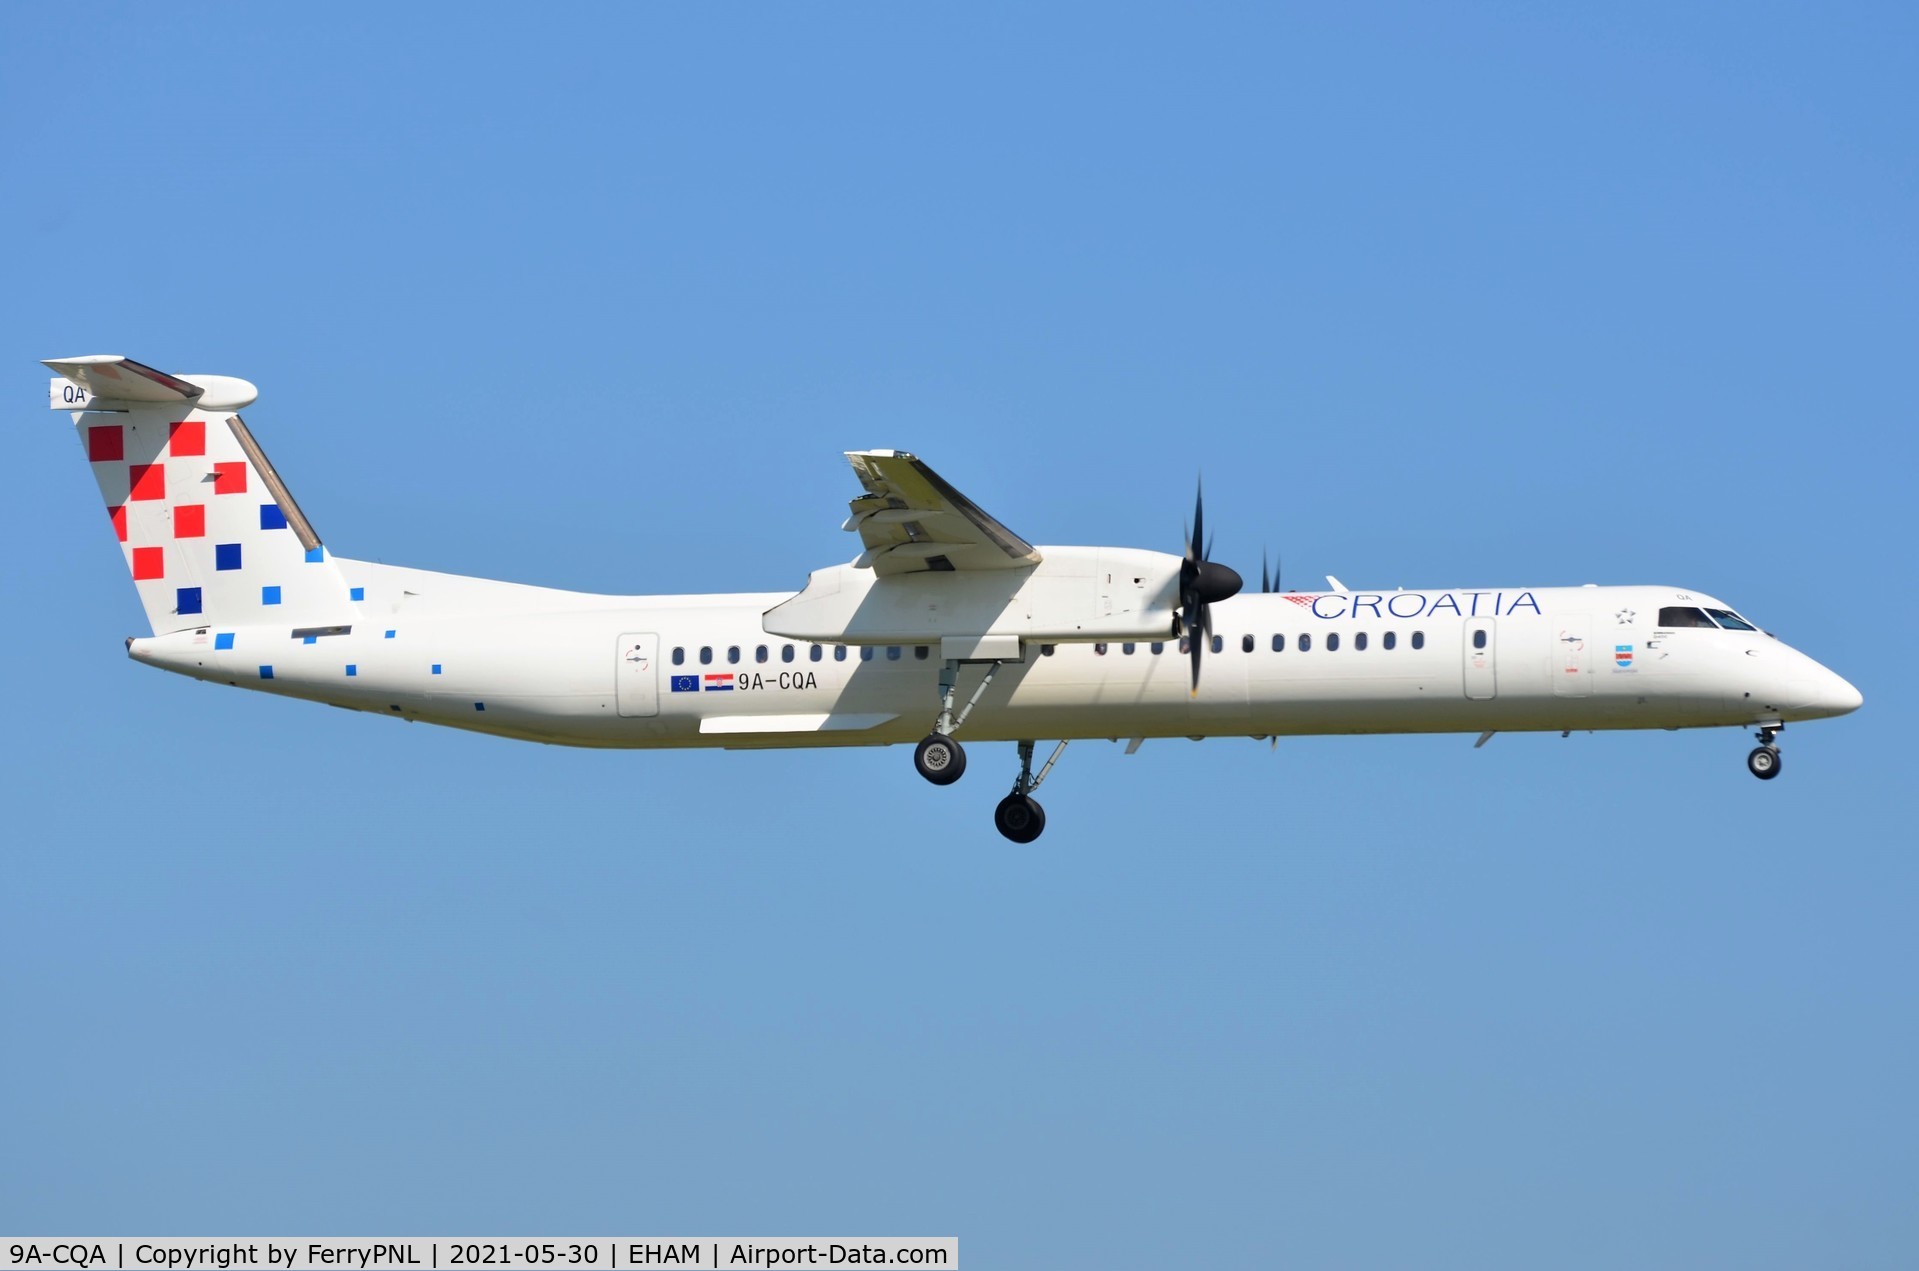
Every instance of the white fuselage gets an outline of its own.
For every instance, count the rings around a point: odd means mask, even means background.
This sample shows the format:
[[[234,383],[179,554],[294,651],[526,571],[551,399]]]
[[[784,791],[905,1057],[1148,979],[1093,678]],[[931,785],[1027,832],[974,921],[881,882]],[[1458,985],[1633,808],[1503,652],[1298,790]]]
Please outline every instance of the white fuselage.
[[[966,741],[1180,736],[1659,728],[1770,724],[1842,714],[1860,704],[1852,685],[1805,655],[1759,631],[1659,627],[1662,605],[1722,606],[1712,598],[1667,587],[1582,587],[1241,595],[1211,607],[1218,652],[1208,649],[1197,694],[1177,640],[1023,645],[1023,661],[1002,664],[958,735]],[[937,711],[940,645],[819,645],[767,634],[765,615],[792,593],[632,597],[589,595],[337,560],[348,581],[365,595],[348,630],[209,626],[128,642],[134,659],[201,679],[517,738],[590,747],[878,745],[914,741],[927,733]],[[961,667],[957,697],[970,698],[988,664]]]

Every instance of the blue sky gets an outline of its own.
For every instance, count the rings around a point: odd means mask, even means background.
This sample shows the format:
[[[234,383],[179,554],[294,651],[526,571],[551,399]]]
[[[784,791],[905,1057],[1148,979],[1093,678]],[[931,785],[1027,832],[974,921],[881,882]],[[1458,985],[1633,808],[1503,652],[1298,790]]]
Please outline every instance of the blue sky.
[[[9,542],[0,955],[0,1229],[98,1233],[957,1234],[974,1266],[1144,1266],[1206,1250],[1301,1266],[1904,1266],[1919,1239],[1913,847],[1907,793],[1916,194],[1913,12],[1893,5],[1364,8],[416,6],[12,6],[0,12],[3,284],[20,489],[0,507]],[[976,748],[967,780],[939,791],[913,777],[906,751],[612,754],[555,751],[215,689],[130,664],[119,643],[143,621],[66,419],[44,410],[42,357],[97,352],[256,382],[249,421],[328,543],[346,556],[615,592],[781,589],[848,555],[844,448],[910,448],[1030,541],[1177,548],[1200,471],[1220,556],[1252,573],[1269,545],[1299,586],[1677,583],[1724,597],[1862,688],[1858,715],[1789,730],[1780,781],[1751,780],[1740,733],[1404,738],[1075,744],[1046,787],[1046,838],[1014,849],[989,829],[1012,748]]]

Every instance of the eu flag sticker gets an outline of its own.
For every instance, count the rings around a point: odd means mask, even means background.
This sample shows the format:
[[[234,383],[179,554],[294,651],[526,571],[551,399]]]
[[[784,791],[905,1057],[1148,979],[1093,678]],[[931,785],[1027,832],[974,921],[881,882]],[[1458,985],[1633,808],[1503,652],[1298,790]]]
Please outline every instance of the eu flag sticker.
[[[700,692],[700,683],[698,675],[676,675],[671,677],[671,692]]]

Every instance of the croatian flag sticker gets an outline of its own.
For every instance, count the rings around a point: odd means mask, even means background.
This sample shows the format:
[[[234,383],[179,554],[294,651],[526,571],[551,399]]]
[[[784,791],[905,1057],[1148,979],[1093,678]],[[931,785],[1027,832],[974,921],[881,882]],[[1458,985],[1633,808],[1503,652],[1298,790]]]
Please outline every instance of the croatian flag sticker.
[[[726,673],[711,673],[704,676],[705,691],[732,691],[735,687],[733,675]]]

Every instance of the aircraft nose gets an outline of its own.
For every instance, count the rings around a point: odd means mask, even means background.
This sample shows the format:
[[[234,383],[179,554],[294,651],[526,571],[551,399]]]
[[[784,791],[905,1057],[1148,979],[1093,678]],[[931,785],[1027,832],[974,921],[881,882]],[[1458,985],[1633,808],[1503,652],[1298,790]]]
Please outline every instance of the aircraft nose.
[[[1849,713],[1859,708],[1863,702],[1862,694],[1847,680],[1822,666],[1808,684],[1802,709],[1825,716],[1836,716]]]

